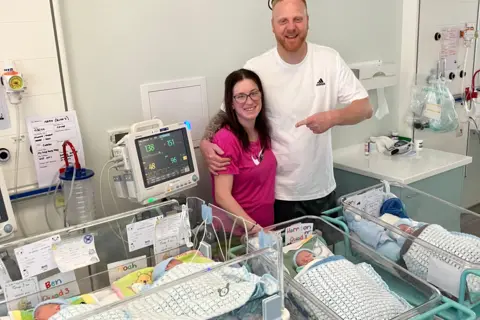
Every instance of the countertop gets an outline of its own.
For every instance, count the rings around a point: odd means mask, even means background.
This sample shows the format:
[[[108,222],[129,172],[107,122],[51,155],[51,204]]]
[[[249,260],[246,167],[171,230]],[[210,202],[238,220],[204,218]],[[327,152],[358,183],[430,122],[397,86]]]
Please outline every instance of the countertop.
[[[471,163],[473,157],[431,149],[424,149],[419,152],[415,152],[403,155],[388,156],[373,150],[368,157],[364,153],[364,144],[334,150],[333,155],[335,168],[382,180],[395,181],[404,184],[410,184],[433,176]]]

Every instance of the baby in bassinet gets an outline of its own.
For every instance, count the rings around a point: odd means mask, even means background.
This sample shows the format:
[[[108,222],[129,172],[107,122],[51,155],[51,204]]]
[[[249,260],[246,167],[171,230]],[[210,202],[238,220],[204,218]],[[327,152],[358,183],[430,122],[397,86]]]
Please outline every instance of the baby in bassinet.
[[[148,296],[148,301],[139,299],[97,315],[87,318],[92,320],[101,319],[148,319],[152,318],[173,319],[179,319],[183,316],[188,316],[199,319],[214,316],[218,319],[224,314],[229,314],[228,319],[261,319],[262,299],[257,299],[278,292],[278,285],[276,280],[269,274],[259,277],[248,272],[245,267],[224,267],[207,273],[186,283],[180,283],[163,291],[156,292]],[[173,258],[160,262],[155,268],[152,275],[153,280],[152,284],[137,283],[133,285],[134,291],[138,293],[182,278],[199,271],[208,270],[221,263],[189,263]],[[68,319],[96,309],[100,305],[70,305],[64,300],[58,299],[44,302],[36,307],[34,312],[35,320],[53,320]]]
[[[355,264],[341,256],[334,255],[324,244],[321,255],[316,255],[314,251],[309,249],[298,249],[293,257],[293,264],[298,272],[294,279],[343,319],[359,319],[370,320],[391,319],[408,311],[411,307],[407,302],[393,293],[369,264],[363,263]],[[315,310],[314,305],[310,309]],[[317,309],[318,314],[322,312]]]
[[[353,212],[345,211],[344,216],[351,231],[355,234],[366,244],[387,258],[403,265],[410,271],[424,280],[428,279],[428,273],[430,261],[442,261],[460,270],[464,268],[462,260],[474,264],[480,264],[480,238],[469,234],[449,231],[437,224],[429,224],[412,220],[408,216],[400,199],[396,198],[390,198],[383,202],[378,214],[375,218],[379,219],[413,236],[413,239],[408,239],[400,234],[387,229],[374,222],[368,220]],[[467,275],[467,284],[470,292],[480,292],[480,278],[474,275]],[[458,292],[448,292],[452,294],[458,294]],[[449,252],[452,256],[444,253]],[[437,248],[442,250],[434,250]]]

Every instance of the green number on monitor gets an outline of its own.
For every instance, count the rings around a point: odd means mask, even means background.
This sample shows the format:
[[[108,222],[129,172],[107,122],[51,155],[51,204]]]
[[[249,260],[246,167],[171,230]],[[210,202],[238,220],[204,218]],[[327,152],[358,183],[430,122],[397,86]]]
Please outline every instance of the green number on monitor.
[[[146,152],[153,152],[155,151],[155,147],[154,144],[150,144],[145,146]]]
[[[175,143],[173,139],[169,140],[168,139],[167,143],[169,147],[171,147],[175,145]]]
[[[176,157],[173,157],[169,160],[171,160],[171,163],[177,163],[177,161]]]

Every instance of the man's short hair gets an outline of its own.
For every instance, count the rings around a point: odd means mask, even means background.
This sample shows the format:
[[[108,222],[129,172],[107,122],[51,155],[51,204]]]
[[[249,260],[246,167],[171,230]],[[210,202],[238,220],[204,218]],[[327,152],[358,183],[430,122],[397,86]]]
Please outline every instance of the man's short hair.
[[[282,1],[284,0],[272,0],[272,7],[273,9],[276,5],[277,4]],[[301,0],[305,5],[306,8],[307,6],[307,1],[305,0]]]

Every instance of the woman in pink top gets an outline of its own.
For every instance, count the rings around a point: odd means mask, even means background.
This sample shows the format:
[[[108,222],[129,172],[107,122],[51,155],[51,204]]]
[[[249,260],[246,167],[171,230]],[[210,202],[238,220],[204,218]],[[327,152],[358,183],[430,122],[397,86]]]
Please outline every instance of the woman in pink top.
[[[226,157],[230,159],[230,163],[225,170],[213,176],[213,187],[215,202],[223,209],[253,223],[250,232],[258,232],[262,228],[273,224],[274,218],[276,159],[270,147],[270,131],[266,116],[263,89],[260,79],[253,71],[241,69],[231,73],[225,80],[224,104],[227,117],[224,127],[215,134],[212,142],[218,145],[224,152]]]

